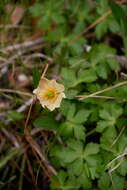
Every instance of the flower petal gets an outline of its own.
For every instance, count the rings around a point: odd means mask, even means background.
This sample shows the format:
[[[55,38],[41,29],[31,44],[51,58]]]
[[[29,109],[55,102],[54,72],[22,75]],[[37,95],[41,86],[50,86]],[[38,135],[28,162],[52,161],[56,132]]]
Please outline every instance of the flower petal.
[[[38,99],[39,99],[40,103],[44,109],[46,106],[49,110],[53,111],[56,108],[60,107],[60,104],[62,100],[62,98],[65,98],[65,94],[63,93],[64,89],[64,86],[60,84],[59,84],[54,80],[49,80],[46,78],[45,77],[41,77],[38,87],[33,91],[34,95],[35,93]],[[54,97],[49,99],[46,99],[45,96],[45,92],[46,94],[49,89],[50,91],[50,88],[54,90],[56,94],[56,98],[53,100]]]
[[[62,84],[58,84],[55,80],[51,80],[51,85],[55,88],[56,88],[58,92],[63,92],[64,90],[64,86]]]
[[[42,89],[50,87],[50,80],[46,79],[48,78],[42,77],[41,78],[39,82],[38,88],[41,88]]]

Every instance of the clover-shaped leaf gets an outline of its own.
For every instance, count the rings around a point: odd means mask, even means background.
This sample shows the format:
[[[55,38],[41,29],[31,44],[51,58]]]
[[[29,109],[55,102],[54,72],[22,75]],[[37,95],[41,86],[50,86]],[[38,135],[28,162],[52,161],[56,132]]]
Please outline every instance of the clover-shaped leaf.
[[[119,105],[111,103],[112,104],[104,104],[104,108],[102,110],[101,109],[99,113],[100,117],[103,120],[100,120],[97,124],[97,126],[96,131],[99,132],[103,132],[105,128],[110,127],[115,125],[118,118],[121,114],[122,114],[123,110]]]

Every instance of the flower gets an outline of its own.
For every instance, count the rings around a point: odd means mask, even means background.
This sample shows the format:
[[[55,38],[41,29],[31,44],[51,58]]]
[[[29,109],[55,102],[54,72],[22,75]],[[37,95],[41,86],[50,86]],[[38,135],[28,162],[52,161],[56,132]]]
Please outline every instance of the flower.
[[[60,84],[57,83],[56,80],[48,80],[48,79],[44,77],[40,77],[42,78],[40,79],[38,87],[33,91],[34,95],[35,93],[38,99],[39,99],[40,103],[44,109],[46,106],[49,110],[53,111],[56,108],[60,107],[60,104],[62,100],[62,98],[65,98],[66,97],[64,93],[63,94],[64,88],[64,86]]]

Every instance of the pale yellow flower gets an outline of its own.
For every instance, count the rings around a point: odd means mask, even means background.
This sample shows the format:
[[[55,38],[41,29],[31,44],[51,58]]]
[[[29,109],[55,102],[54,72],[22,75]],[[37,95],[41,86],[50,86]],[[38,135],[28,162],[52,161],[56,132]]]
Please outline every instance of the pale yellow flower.
[[[38,87],[33,91],[34,95],[35,93],[38,99],[39,99],[40,103],[44,109],[46,106],[49,110],[53,111],[56,108],[60,107],[60,104],[62,100],[62,98],[65,98],[65,95],[63,91],[64,91],[64,86],[60,84],[59,84],[54,80],[48,80],[47,78],[43,77],[41,77]]]

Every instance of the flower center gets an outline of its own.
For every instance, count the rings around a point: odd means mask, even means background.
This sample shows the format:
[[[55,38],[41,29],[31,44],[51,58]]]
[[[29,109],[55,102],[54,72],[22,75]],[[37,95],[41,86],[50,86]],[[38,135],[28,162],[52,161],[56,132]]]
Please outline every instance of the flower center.
[[[44,95],[44,98],[48,100],[55,101],[57,97],[57,93],[55,89],[51,88],[47,89]]]

